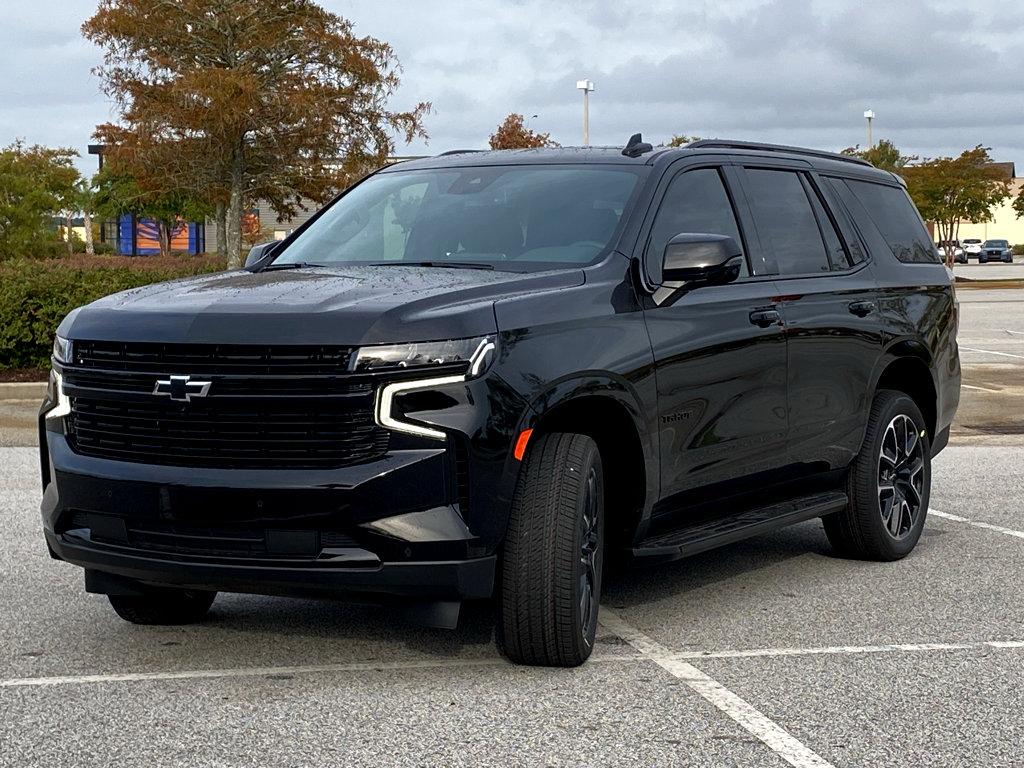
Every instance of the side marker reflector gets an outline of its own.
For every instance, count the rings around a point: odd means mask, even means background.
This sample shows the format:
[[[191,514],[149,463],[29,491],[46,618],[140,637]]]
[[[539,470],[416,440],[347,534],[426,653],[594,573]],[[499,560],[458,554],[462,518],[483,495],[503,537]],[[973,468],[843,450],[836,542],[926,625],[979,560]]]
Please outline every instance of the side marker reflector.
[[[517,439],[514,450],[514,456],[517,461],[522,461],[530,438],[533,432],[533,428],[522,431]]]

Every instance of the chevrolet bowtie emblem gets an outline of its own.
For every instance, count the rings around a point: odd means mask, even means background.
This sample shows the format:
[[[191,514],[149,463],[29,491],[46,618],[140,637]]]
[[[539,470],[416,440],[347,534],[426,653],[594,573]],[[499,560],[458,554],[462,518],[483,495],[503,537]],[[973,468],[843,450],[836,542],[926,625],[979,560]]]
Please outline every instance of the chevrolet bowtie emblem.
[[[171,375],[168,379],[157,380],[152,394],[159,395],[165,395],[176,401],[189,401],[194,397],[206,397],[212,383],[208,381],[194,381],[188,376]]]

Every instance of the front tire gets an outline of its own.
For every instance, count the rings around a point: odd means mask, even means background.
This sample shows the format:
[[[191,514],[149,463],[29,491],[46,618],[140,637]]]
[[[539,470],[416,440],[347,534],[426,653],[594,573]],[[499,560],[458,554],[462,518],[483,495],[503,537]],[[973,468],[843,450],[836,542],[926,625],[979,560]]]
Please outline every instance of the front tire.
[[[846,487],[850,501],[847,510],[822,518],[826,533],[831,544],[839,554],[850,557],[882,561],[898,560],[911,552],[919,540],[925,521],[930,493],[930,441],[922,414],[914,401],[904,393],[882,389],[875,395],[862,448],[850,469]]]
[[[520,472],[512,506],[500,572],[498,632],[498,646],[511,661],[523,664],[565,667],[580,666],[591,654],[595,640],[603,566],[604,524],[604,481],[600,454],[595,442],[588,436],[570,433],[552,433],[538,437],[529,449]]]
[[[200,621],[206,616],[216,597],[217,592],[178,589],[172,588],[155,588],[141,595],[122,596],[118,595],[108,595],[108,599],[116,613],[123,619],[134,624],[147,625],[175,625],[192,624]]]

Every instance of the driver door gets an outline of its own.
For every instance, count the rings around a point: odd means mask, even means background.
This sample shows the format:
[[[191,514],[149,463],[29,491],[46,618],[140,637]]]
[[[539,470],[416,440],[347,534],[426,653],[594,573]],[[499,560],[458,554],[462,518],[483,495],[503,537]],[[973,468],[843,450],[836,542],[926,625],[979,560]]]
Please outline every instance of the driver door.
[[[649,230],[643,259],[652,282],[660,286],[661,264],[666,243],[677,234],[686,232],[728,235],[743,247],[745,262],[739,280],[728,284],[687,289],[659,288],[645,314],[654,356],[658,401],[662,499],[713,484],[727,482],[730,495],[756,483],[756,475],[783,466],[787,460],[787,358],[783,322],[774,281],[756,273],[761,264],[755,233],[742,228],[737,211],[747,209],[738,185],[728,185],[731,169],[727,166],[685,168],[672,177],[664,191]],[[661,508],[671,510],[671,501]]]

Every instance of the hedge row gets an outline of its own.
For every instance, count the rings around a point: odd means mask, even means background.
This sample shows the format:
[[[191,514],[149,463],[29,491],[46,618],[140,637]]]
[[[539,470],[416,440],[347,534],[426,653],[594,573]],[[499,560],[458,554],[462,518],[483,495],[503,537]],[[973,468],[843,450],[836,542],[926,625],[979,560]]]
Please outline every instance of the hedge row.
[[[54,332],[59,323],[72,309],[118,291],[175,278],[224,270],[224,262],[212,256],[136,257],[80,256],[69,258],[0,262],[0,369],[48,367]]]

